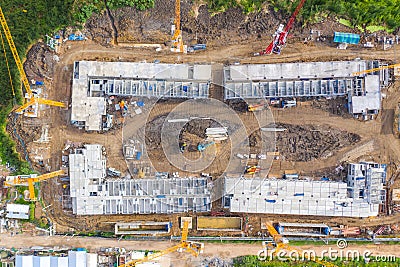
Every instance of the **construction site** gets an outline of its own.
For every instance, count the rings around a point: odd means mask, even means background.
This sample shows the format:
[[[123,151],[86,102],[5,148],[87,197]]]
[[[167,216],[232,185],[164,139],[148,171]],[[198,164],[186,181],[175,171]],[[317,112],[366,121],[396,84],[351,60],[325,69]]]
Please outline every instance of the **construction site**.
[[[35,236],[94,235],[131,240],[173,240],[178,241],[155,249],[147,247],[142,250],[158,250],[153,253],[129,251],[121,248],[83,249],[61,248],[56,252],[41,248],[39,255],[31,250],[15,253],[15,266],[142,266],[149,262],[157,266],[230,266],[229,255],[215,255],[207,250],[207,240],[244,240],[251,237],[261,241],[270,236],[279,249],[278,236],[325,239],[350,237],[367,239],[383,237],[400,238],[400,155],[399,68],[393,50],[400,47],[396,42],[391,49],[369,48],[353,44],[345,38],[339,43],[334,41],[335,31],[351,31],[342,25],[313,25],[326,30],[323,41],[301,42],[310,35],[296,26],[286,41],[291,24],[273,33],[280,22],[276,17],[265,25],[264,18],[254,17],[243,27],[243,15],[234,8],[218,15],[221,21],[213,25],[214,18],[205,9],[178,1],[167,4],[176,11],[173,35],[169,35],[170,17],[141,18],[141,27],[128,25],[137,18],[126,10],[93,16],[82,30],[82,38],[49,44],[39,42],[31,47],[23,65],[16,51],[13,55],[20,72],[26,100],[24,105],[14,110],[7,127],[22,158],[26,159],[36,174],[22,175],[12,173],[12,165],[0,169],[0,193],[5,207],[0,212],[0,233],[27,232]],[[194,257],[173,263],[166,255],[177,251]],[[15,48],[4,14],[0,12],[2,25],[9,45]],[[251,35],[253,25],[262,25],[270,32],[261,38]],[[195,8],[198,16],[195,22],[182,17]],[[150,14],[161,14],[160,0]],[[300,1],[298,8],[292,16],[294,21],[304,1]],[[25,222],[32,217],[41,227]],[[204,20],[210,24],[208,33],[204,33]],[[196,44],[191,43],[194,34],[201,36]],[[4,256],[3,266],[14,266]],[[336,49],[341,44],[350,44],[346,49]],[[239,32],[248,29],[244,39]],[[229,30],[224,21],[233,27]]]

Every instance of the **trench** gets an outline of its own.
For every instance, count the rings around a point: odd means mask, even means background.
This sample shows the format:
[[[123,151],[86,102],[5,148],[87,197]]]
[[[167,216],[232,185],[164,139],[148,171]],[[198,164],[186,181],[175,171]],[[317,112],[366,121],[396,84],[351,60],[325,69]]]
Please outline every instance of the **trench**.
[[[17,132],[17,128],[15,126],[17,118],[18,118],[18,114],[15,114],[13,118],[12,124],[13,126],[13,132],[16,137],[20,143],[23,150],[25,160],[27,161],[31,169],[32,169],[32,164],[29,158],[29,155],[27,151],[26,146],[24,141]]]
[[[113,31],[113,44],[116,45],[118,44],[118,33],[117,29],[115,25],[115,21],[107,4],[107,0],[104,0],[105,6],[106,6],[107,14],[110,20],[112,29]]]

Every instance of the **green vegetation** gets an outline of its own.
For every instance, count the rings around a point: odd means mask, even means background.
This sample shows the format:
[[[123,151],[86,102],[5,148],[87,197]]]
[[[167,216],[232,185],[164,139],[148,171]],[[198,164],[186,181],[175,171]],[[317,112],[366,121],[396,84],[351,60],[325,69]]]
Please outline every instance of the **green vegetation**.
[[[98,237],[110,238],[115,237],[114,232],[105,232],[99,231],[83,232],[77,232],[73,233],[78,236]]]
[[[314,267],[318,267],[322,265],[311,261],[289,261],[291,260],[282,261],[277,259],[275,260],[268,260],[262,261],[258,260],[257,256],[250,255],[246,256],[238,257],[234,259],[234,266],[237,267],[274,267],[272,266],[281,267],[303,266]],[[371,256],[368,264],[362,257],[360,260],[349,261],[347,260],[342,260],[338,259],[334,261],[330,261],[332,263],[339,267],[376,267],[381,266],[392,267],[396,267],[400,264],[400,259],[398,258],[394,261],[380,262],[376,261],[376,258]],[[327,263],[329,260],[326,259]]]
[[[238,7],[242,8],[245,13],[249,13],[260,10],[260,9],[265,1],[263,0],[208,0],[208,4],[210,9],[217,12],[222,12],[229,8],[234,7]]]
[[[5,16],[19,54],[21,59],[24,60],[26,51],[28,47],[46,33],[50,33],[58,29],[63,25],[67,25],[70,20],[68,12],[64,12],[73,1],[55,0],[44,0],[40,1],[24,1],[24,4],[19,1],[3,1],[1,7]],[[10,69],[15,91],[14,97],[11,87],[4,55],[0,56],[0,86],[1,90],[0,107],[0,157],[3,163],[7,162],[15,168],[15,172],[19,174],[25,174],[30,172],[28,163],[21,159],[15,148],[15,144],[6,131],[7,116],[11,111],[15,103],[20,104],[22,103],[21,93],[19,89],[21,85],[19,79],[19,75],[9,47],[1,29],[4,41],[8,60],[10,64]]]
[[[105,0],[107,1],[101,0],[86,0],[84,1],[76,1],[73,7],[73,18],[75,22],[83,23],[94,13],[99,13],[105,10],[106,6],[111,9],[115,9],[127,6],[134,7],[139,10],[143,10],[154,7],[154,0]]]
[[[35,203],[31,203],[29,204],[30,208],[29,221],[34,222],[35,220]]]
[[[304,24],[308,23],[317,22],[329,16],[348,20],[348,25],[354,28],[359,27],[365,32],[371,30],[376,30],[376,28],[369,28],[369,26],[376,26],[385,27],[390,31],[397,30],[400,26],[400,5],[398,0],[307,0],[298,17]],[[262,7],[263,3],[266,3],[273,7],[274,11],[283,13],[287,18],[294,11],[300,0],[295,1],[289,0],[208,0],[210,9],[217,12],[226,10],[228,8],[238,6],[242,8],[245,13],[249,13],[253,11],[258,10]]]
[[[50,34],[67,26],[85,22],[94,12],[100,12],[106,9],[104,0],[44,0],[26,1],[10,0],[8,1],[2,1],[1,6],[21,59],[23,62],[28,47],[46,34]],[[5,44],[5,48],[10,66],[10,70],[15,90],[15,96],[13,93],[9,78],[4,54],[0,55],[0,92],[1,96],[0,101],[0,157],[2,164],[8,163],[15,168],[15,173],[22,174],[26,174],[31,173],[28,163],[24,161],[16,151],[15,144],[6,131],[7,117],[13,108],[15,104],[22,104],[22,99],[20,90],[21,86],[17,69],[2,29],[1,30]],[[137,7],[140,11],[154,6],[154,0],[106,0],[108,6],[112,9],[125,6]]]

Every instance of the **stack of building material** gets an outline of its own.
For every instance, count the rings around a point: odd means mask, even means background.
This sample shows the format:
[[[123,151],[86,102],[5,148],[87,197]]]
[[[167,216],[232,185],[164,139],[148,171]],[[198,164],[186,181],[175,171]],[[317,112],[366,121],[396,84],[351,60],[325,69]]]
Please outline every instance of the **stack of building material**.
[[[211,141],[218,142],[226,140],[228,137],[227,127],[218,127],[214,128],[207,128],[206,130],[206,134],[207,138],[206,139],[207,141]]]
[[[361,231],[359,227],[347,227],[343,229],[342,228],[342,232],[343,236],[347,237],[348,236],[356,236],[361,234]]]

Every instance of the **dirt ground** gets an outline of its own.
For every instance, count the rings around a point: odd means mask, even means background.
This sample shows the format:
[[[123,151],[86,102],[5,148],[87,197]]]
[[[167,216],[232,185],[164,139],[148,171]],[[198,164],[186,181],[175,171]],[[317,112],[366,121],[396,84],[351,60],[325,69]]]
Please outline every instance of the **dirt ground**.
[[[332,156],[335,151],[347,146],[351,146],[361,140],[359,135],[350,133],[322,125],[294,125],[277,123],[277,126],[286,129],[286,131],[278,133],[276,137],[277,145],[277,149],[286,160],[291,161],[311,161],[317,159],[324,159]]]
[[[66,103],[70,102],[73,62],[81,60],[116,61],[143,61],[152,62],[157,59],[164,63],[209,62],[225,64],[237,62],[244,63],[269,63],[344,60],[352,60],[356,58],[394,61],[392,50],[384,51],[378,49],[368,50],[358,47],[352,47],[347,50],[338,50],[330,39],[335,31],[352,31],[330,20],[303,29],[296,25],[292,32],[293,34],[281,55],[273,55],[253,58],[252,54],[267,46],[276,27],[283,20],[270,9],[246,17],[238,9],[230,9],[226,12],[213,16],[207,11],[206,6],[191,6],[183,1],[183,28],[185,41],[189,43],[197,38],[198,42],[207,42],[207,50],[193,54],[179,55],[169,52],[167,48],[159,52],[150,49],[129,47],[129,43],[135,42],[168,44],[170,25],[170,20],[173,16],[173,3],[161,1],[156,1],[155,9],[139,12],[127,8],[112,12],[113,20],[107,14],[97,15],[90,19],[83,31],[89,39],[85,41],[68,41],[63,44],[57,57],[41,43],[34,45],[29,52],[25,67],[29,78],[44,79],[49,99],[55,99]],[[375,160],[379,162],[397,163],[400,156],[400,142],[393,134],[393,117],[388,115],[387,110],[395,109],[400,96],[399,83],[395,84],[384,92],[387,96],[383,101],[383,112],[373,121],[362,122],[345,115],[340,98],[332,102],[316,101],[311,105],[282,110],[276,109],[272,110],[276,122],[296,132],[292,136],[282,137],[279,142],[285,159],[278,162],[275,172],[281,172],[286,169],[295,169],[301,174],[307,174],[318,177],[326,170],[331,172],[345,160]],[[70,112],[56,108],[49,108],[42,111],[39,119],[19,118],[7,128],[12,133],[14,127],[29,149],[30,159],[35,162],[35,156],[43,154],[43,149],[49,150],[41,163],[34,163],[34,168],[39,171],[56,170],[61,167],[61,152],[66,142],[99,143],[106,147],[108,165],[124,172],[128,169],[123,158],[122,147],[123,134],[121,128],[102,134],[84,132],[71,126],[69,122]],[[52,204],[47,213],[57,224],[58,232],[86,231],[95,230],[112,231],[113,223],[134,220],[156,220],[177,222],[179,216],[191,214],[167,215],[92,216],[75,216],[69,211],[64,211],[61,204],[62,189],[58,180],[54,179],[42,183],[42,196],[46,204]],[[337,223],[351,225],[378,225],[384,222],[397,222],[400,217],[396,215],[389,217],[380,217],[373,219],[319,218],[327,223]],[[260,220],[267,217],[274,220],[299,221],[312,221],[310,217],[250,215],[250,222],[253,226],[253,234],[260,230]],[[322,31],[324,36],[330,37],[323,42],[313,42],[303,43],[303,39],[309,36],[309,31],[311,27]],[[314,141],[319,138],[325,142],[317,144],[331,147],[326,151],[314,151],[314,145],[295,135],[308,131],[310,140]],[[43,125],[49,125],[50,143],[40,144],[32,142],[40,137]],[[285,145],[292,142],[302,142],[305,146],[303,150],[296,152],[302,156],[290,157],[293,148]],[[174,105],[165,104],[153,114],[153,118],[162,118]],[[243,119],[250,122],[246,127],[252,128],[252,115],[243,111],[243,107],[237,106]],[[185,135],[191,134],[191,139],[200,142],[201,136],[188,130]],[[215,164],[220,168],[230,158],[224,158]],[[309,131],[322,125],[325,130],[318,133]],[[23,144],[17,141],[19,151],[24,152]],[[358,147],[367,143],[366,150],[360,151]],[[173,233],[178,235],[179,229],[174,225]],[[148,136],[151,141],[157,143],[156,137]],[[160,162],[159,155],[154,155],[155,161]],[[396,180],[395,186],[399,185],[400,181]],[[222,151],[222,156],[227,157],[226,153]],[[121,43],[120,47],[112,43]],[[220,248],[218,253],[225,253]],[[203,235],[208,233],[193,233]]]
[[[0,246],[8,248],[19,248],[26,247],[25,243],[29,246],[35,246],[52,247],[56,246],[62,248],[75,247],[84,247],[93,252],[97,251],[100,247],[117,247],[124,248],[128,250],[161,250],[177,244],[173,241],[119,241],[116,239],[105,239],[84,237],[58,236],[43,238],[33,238],[28,235],[17,235],[13,237],[2,234],[0,237]],[[262,248],[261,243],[250,244],[240,243],[241,244],[211,243],[205,243],[204,253],[199,256],[199,258],[195,258],[184,253],[173,253],[167,256],[170,259],[173,266],[199,266],[207,259],[217,257],[220,259],[228,259],[240,256],[249,255],[256,255]],[[342,251],[357,251],[361,254],[368,250],[374,255],[395,256],[399,257],[400,253],[397,246],[380,244],[373,244],[359,245],[350,243],[348,247]],[[320,256],[323,250],[338,250],[336,243],[331,244],[314,246],[310,245],[295,247],[304,250],[314,250]]]

